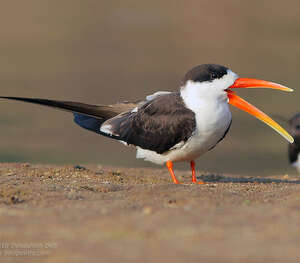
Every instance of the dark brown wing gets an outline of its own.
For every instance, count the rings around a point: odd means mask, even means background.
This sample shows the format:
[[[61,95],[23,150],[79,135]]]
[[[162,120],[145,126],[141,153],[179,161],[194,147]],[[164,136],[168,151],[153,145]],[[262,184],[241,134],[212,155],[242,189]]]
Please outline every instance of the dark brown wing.
[[[141,148],[151,150],[161,154],[167,151],[178,143],[187,141],[192,135],[196,127],[195,114],[185,106],[179,93],[168,93],[170,94],[160,95],[142,105],[136,110],[129,112],[123,113],[103,123],[101,127],[101,131],[117,139],[125,142],[129,144],[141,147]]]

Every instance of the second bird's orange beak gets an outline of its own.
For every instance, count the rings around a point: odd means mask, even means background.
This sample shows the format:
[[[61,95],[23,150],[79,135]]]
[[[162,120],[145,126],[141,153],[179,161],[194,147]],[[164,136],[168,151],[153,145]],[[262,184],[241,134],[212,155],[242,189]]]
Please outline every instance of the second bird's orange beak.
[[[281,135],[288,141],[293,144],[294,140],[293,137],[284,129],[267,115],[240,97],[235,94],[231,89],[238,88],[268,88],[280,90],[290,92],[294,91],[293,90],[282,85],[275,83],[267,81],[254,79],[244,78],[239,78],[235,80],[233,85],[229,87],[226,91],[228,93],[229,103],[230,104],[254,116],[271,127]]]

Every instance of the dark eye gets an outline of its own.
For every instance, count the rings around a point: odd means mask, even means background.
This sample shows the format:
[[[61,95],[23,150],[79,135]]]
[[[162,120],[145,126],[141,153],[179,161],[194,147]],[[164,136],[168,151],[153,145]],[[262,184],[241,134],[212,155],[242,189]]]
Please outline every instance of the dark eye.
[[[300,125],[298,123],[298,126],[297,124],[295,128],[298,130],[300,130]]]
[[[217,78],[217,77],[216,73],[211,73],[211,79],[213,79]]]

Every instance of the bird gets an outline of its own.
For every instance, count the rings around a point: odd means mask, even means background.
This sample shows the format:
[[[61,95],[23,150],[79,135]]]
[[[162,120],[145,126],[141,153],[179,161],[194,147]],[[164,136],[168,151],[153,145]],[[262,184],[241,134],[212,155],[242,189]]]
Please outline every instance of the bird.
[[[143,100],[134,102],[124,102],[108,105],[94,105],[71,101],[63,101],[37,98],[2,96],[0,98],[37,104],[71,112],[74,116],[74,122],[82,128],[121,142],[126,145],[135,146],[137,150],[136,157],[161,165],[165,164],[175,184],[180,184],[173,171],[173,162],[189,162],[192,174],[191,183],[203,185],[203,181],[197,180],[195,170],[195,161],[198,157],[211,150],[228,134],[232,121],[232,114],[228,105],[232,105],[252,115],[271,127],[286,139],[289,143],[293,143],[293,137],[277,123],[264,113],[237,95],[234,89],[241,88],[269,88],[289,92],[294,90],[280,84],[263,80],[247,78],[241,78],[227,67],[216,64],[201,64],[191,69],[185,74],[178,91],[160,91],[148,96]]]
[[[297,112],[289,121],[290,129],[291,135],[292,135],[294,139],[294,143],[290,144],[289,143],[288,150],[289,160],[292,165],[293,166],[297,169],[300,174],[300,112]]]

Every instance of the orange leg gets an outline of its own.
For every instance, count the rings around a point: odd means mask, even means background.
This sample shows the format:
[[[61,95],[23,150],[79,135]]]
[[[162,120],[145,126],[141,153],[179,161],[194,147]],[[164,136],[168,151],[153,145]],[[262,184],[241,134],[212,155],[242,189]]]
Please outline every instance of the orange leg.
[[[205,183],[202,181],[197,181],[195,173],[195,162],[193,161],[191,161],[190,164],[192,172],[192,183],[203,184]]]
[[[180,184],[180,183],[175,176],[173,169],[173,163],[171,161],[167,161],[166,164],[167,167],[170,173],[174,183],[176,184]]]

